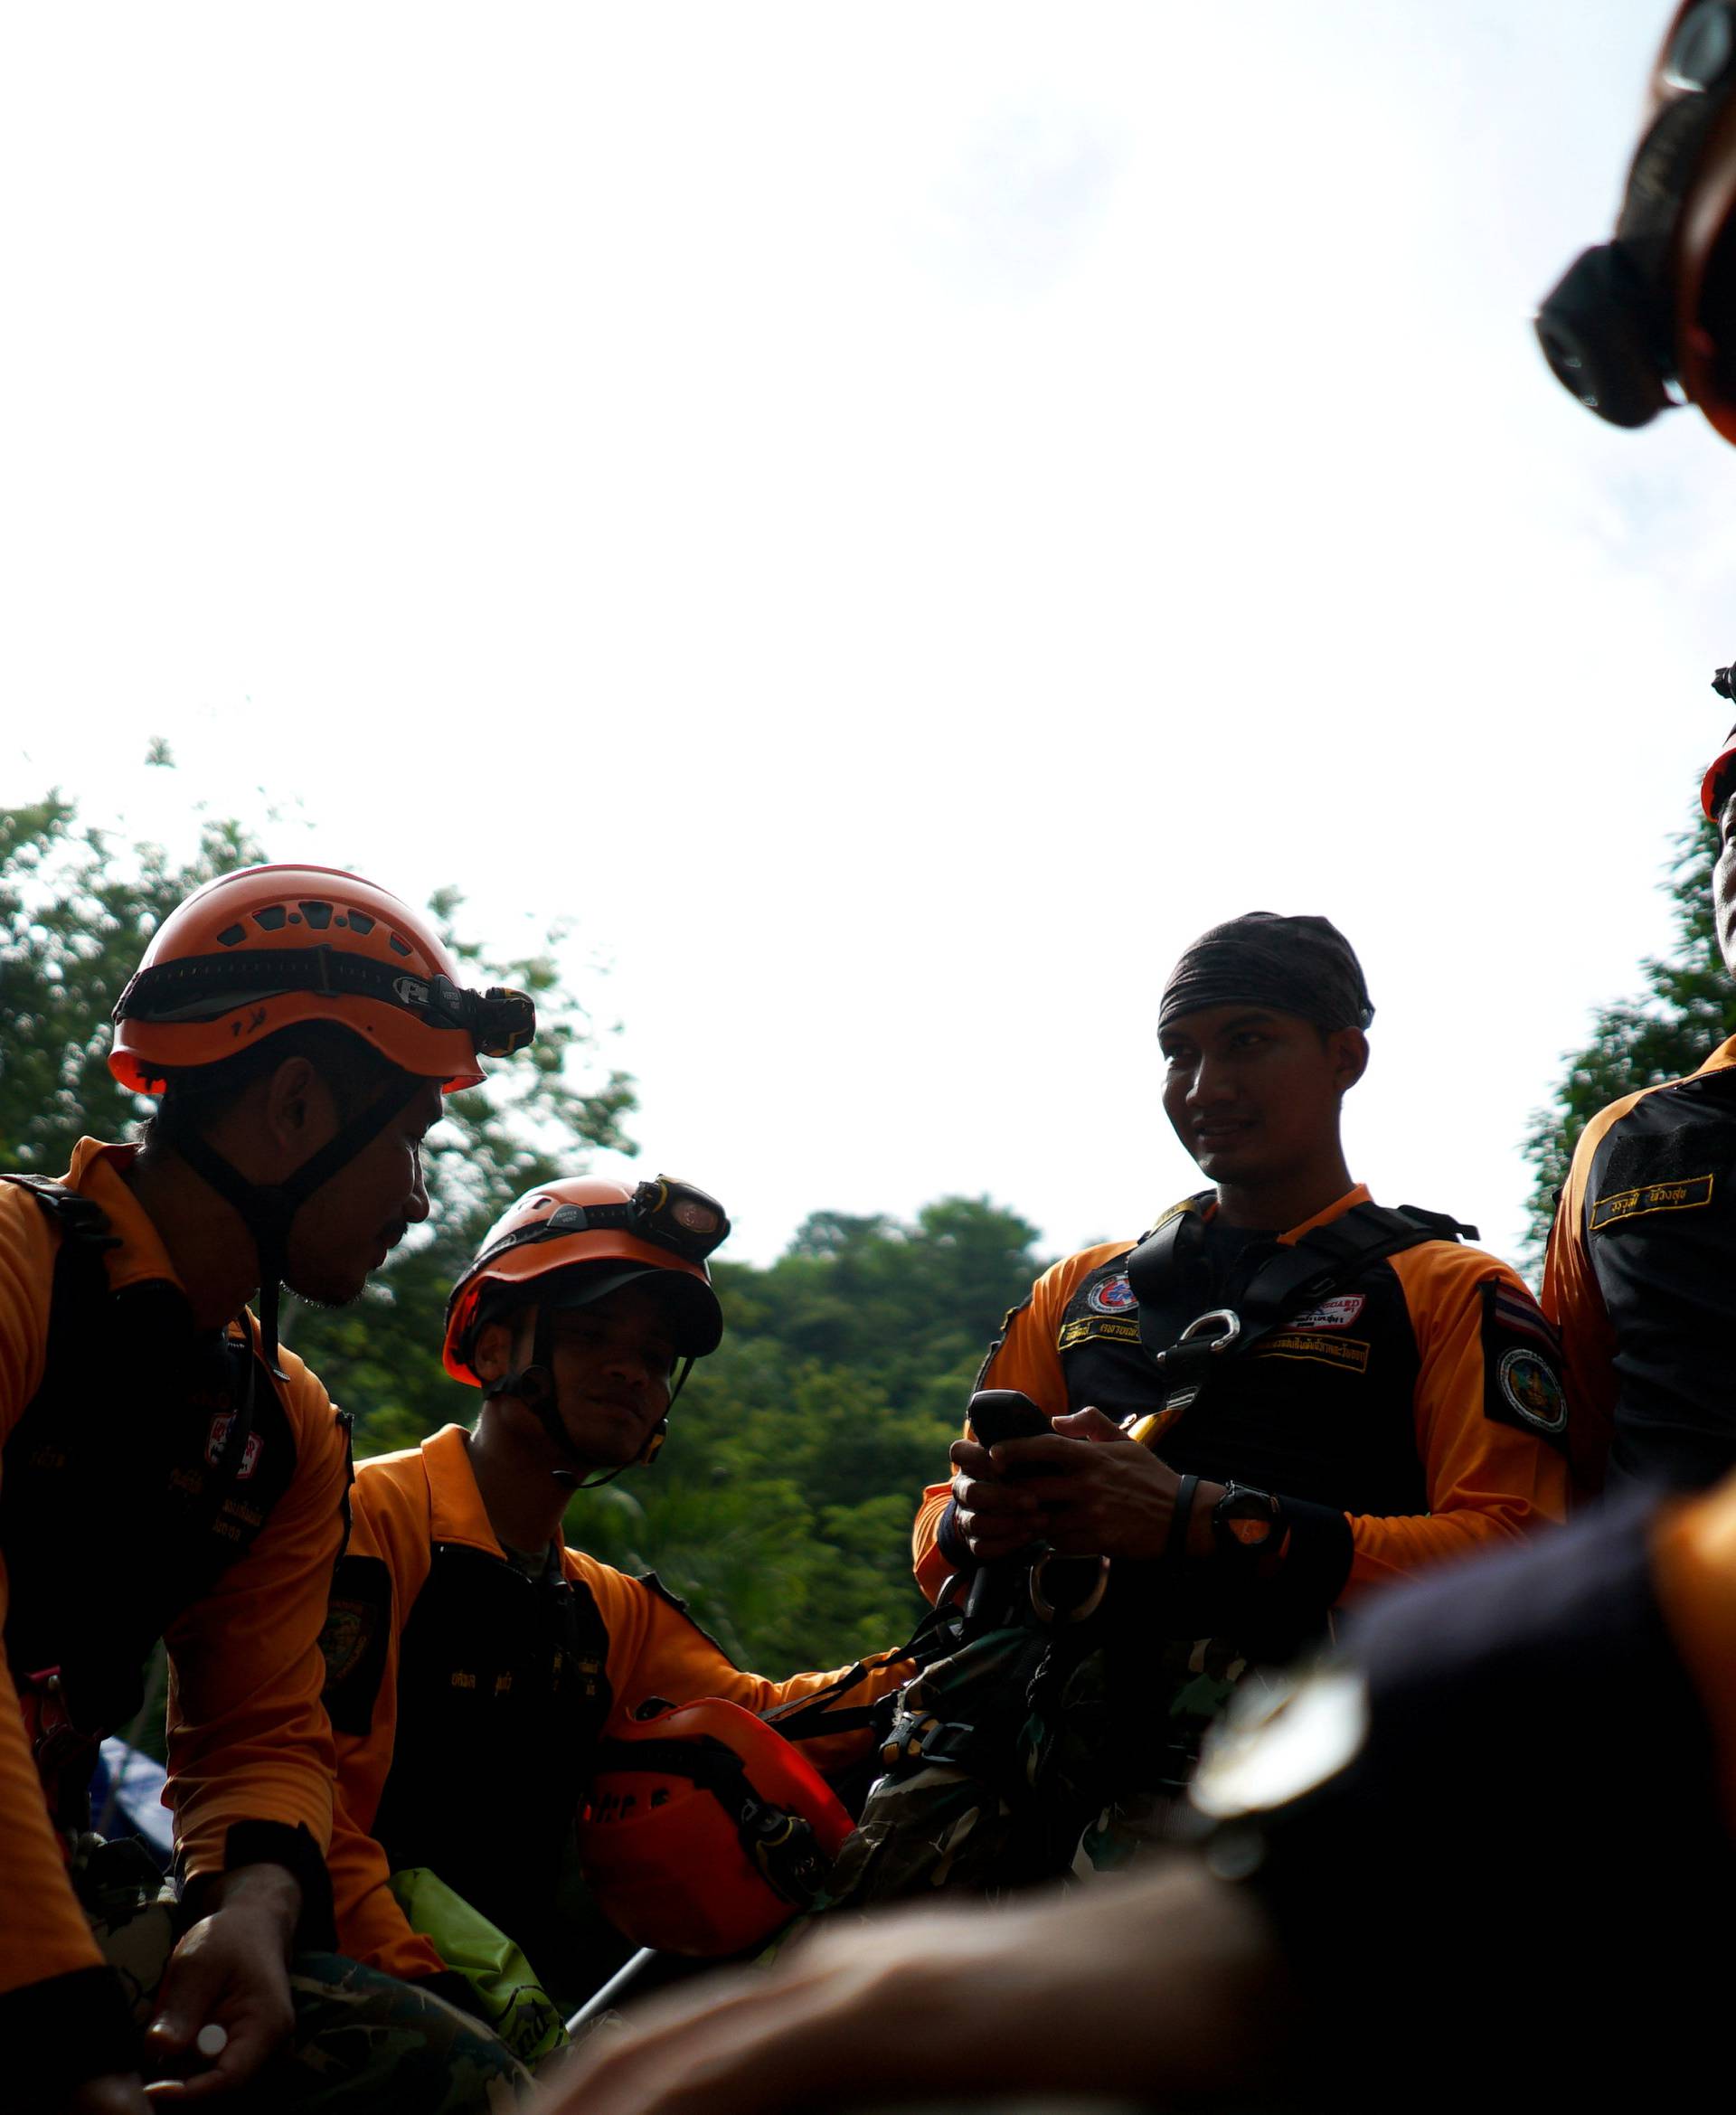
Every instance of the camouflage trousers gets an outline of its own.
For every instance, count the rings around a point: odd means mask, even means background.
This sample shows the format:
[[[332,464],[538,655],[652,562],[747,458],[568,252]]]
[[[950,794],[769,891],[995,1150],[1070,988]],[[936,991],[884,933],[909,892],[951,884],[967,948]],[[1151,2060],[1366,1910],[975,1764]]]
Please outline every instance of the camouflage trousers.
[[[222,2100],[228,2115],[508,2115],[530,2096],[530,2075],[479,2022],[432,1995],[336,1955],[307,1952],[290,1963],[289,1986],[296,2020],[290,2042],[248,2088]],[[80,1841],[71,1873],[98,1943],[121,1978],[140,2026],[148,2022],[161,1978],[178,1934],[178,1908],[174,1893],[142,1846],[130,1838],[106,1844],[88,1836]]]

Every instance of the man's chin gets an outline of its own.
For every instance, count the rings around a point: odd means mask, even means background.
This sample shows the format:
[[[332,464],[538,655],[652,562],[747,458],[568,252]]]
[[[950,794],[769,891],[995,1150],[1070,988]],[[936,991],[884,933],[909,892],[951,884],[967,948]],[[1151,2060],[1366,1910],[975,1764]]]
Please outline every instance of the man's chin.
[[[588,1423],[576,1432],[566,1426],[569,1445],[576,1458],[583,1458],[589,1470],[611,1471],[629,1468],[642,1457],[648,1436],[610,1424],[599,1430],[595,1423]]]
[[[368,1283],[368,1273],[355,1279],[340,1279],[328,1275],[297,1280],[286,1278],[285,1284],[299,1301],[313,1308],[330,1310],[344,1308],[358,1300]]]

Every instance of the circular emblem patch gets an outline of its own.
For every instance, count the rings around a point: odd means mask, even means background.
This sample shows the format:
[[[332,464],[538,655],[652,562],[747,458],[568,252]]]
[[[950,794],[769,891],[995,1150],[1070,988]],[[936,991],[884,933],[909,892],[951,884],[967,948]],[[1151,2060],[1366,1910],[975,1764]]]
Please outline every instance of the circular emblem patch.
[[[1133,1309],[1137,1304],[1126,1274],[1122,1273],[1093,1288],[1088,1296],[1088,1306],[1094,1311],[1104,1314],[1120,1314]]]
[[[1556,1434],[1565,1428],[1568,1406],[1559,1380],[1548,1363],[1539,1355],[1525,1348],[1513,1348],[1502,1356],[1497,1375],[1504,1397],[1524,1421],[1542,1430]]]

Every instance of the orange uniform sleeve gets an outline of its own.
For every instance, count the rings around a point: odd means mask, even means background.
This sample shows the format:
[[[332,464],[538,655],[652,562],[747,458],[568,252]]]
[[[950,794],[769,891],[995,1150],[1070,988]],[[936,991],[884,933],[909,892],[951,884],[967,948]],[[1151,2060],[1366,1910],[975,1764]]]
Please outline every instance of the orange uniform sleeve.
[[[61,1852],[44,1802],[22,1705],[4,1656],[0,1656],[0,1895],[6,1911],[0,1921],[0,1996],[67,1974],[102,1967],[102,1959],[69,1882]],[[54,1244],[44,1217],[32,1199],[11,1185],[0,1185],[0,1447],[35,1395],[43,1377]],[[0,1561],[0,1624],[4,1624],[8,1590],[4,1563]]]
[[[1654,1581],[1659,1606],[1710,1720],[1715,1743],[1720,1795],[1729,1831],[1736,1836],[1736,1476],[1731,1476],[1704,1496],[1660,1506],[1651,1525]]]
[[[595,1600],[609,1638],[607,1673],[613,1698],[609,1725],[623,1723],[646,1699],[662,1697],[675,1704],[717,1696],[782,1723],[778,1729],[800,1741],[804,1755],[824,1773],[835,1773],[863,1756],[873,1735],[856,1717],[863,1708],[909,1678],[914,1668],[894,1650],[873,1656],[853,1667],[773,1680],[740,1669],[669,1596],[652,1583],[630,1578],[575,1552],[568,1554]]]
[[[430,1529],[426,1482],[418,1455],[413,1453],[370,1464],[354,1486],[348,1560],[373,1560],[383,1565],[390,1593],[382,1606],[353,1611],[358,1620],[378,1621],[384,1629],[382,1669],[365,1732],[335,1732],[338,1781],[329,1858],[340,1951],[385,1973],[408,1979],[437,1974],[446,1966],[431,1941],[413,1931],[390,1888],[389,1861],[371,1833],[395,1751],[400,1634],[430,1566]]]
[[[297,1446],[297,1473],[252,1546],[166,1632],[171,1670],[166,1801],[175,1811],[178,1843],[189,1876],[222,1870],[227,1829],[241,1820],[306,1826],[323,1854],[331,1837],[334,1748],[320,1698],[325,1667],[318,1643],[342,1534],[349,1454],[344,1428],[316,1379],[286,1350],[284,1393]]]
[[[1099,1261],[1124,1249],[1124,1243],[1105,1245],[1062,1260],[1043,1274],[1024,1303],[1006,1315],[1000,1340],[992,1347],[979,1378],[979,1386],[1021,1390],[1052,1419],[1065,1414],[1070,1407],[1058,1345],[1061,1317],[1078,1282]],[[925,1488],[913,1527],[911,1557],[918,1586],[931,1603],[954,1571],[935,1541],[950,1495],[949,1477]],[[962,1435],[972,1437],[967,1421]]]
[[[1547,1246],[1541,1296],[1542,1310],[1561,1336],[1563,1376],[1571,1409],[1571,1459],[1578,1487],[1595,1494],[1603,1485],[1614,1427],[1618,1387],[1615,1359],[1617,1338],[1584,1240],[1585,1191],[1593,1153],[1613,1118],[1630,1106],[1632,1097],[1602,1112],[1580,1136],[1559,1200]]]
[[[1414,1400],[1416,1445],[1425,1475],[1429,1512],[1420,1515],[1351,1516],[1354,1549],[1346,1595],[1497,1543],[1514,1540],[1565,1517],[1569,1479],[1566,1461],[1545,1430],[1566,1415],[1558,1381],[1552,1401],[1541,1402],[1536,1423],[1528,1429],[1524,1410],[1503,1393],[1498,1365],[1502,1344],[1525,1352],[1524,1318],[1535,1317],[1539,1348],[1545,1345],[1546,1326],[1527,1288],[1508,1267],[1478,1250],[1430,1242],[1392,1258],[1409,1304],[1420,1364]],[[1486,1285],[1499,1288],[1518,1328],[1511,1337],[1486,1323]]]

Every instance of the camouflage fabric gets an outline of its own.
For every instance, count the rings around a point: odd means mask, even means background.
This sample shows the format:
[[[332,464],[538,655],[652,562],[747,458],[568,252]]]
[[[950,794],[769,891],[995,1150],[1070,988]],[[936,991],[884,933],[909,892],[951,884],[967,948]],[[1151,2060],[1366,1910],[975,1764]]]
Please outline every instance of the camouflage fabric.
[[[290,1963],[289,1986],[296,2020],[291,2042],[249,2089],[222,2101],[240,2115],[506,2115],[528,2099],[531,2078],[507,2048],[476,2020],[436,1997],[335,1954],[302,1953]],[[177,1934],[178,1907],[172,1888],[136,1838],[106,1842],[88,1833],[79,1840],[71,1874],[99,1945],[122,1978],[140,2026],[147,2023]]]
[[[1144,1610],[1113,1598],[1082,1623],[1046,1625],[1033,1618],[1024,1595],[1009,1591],[993,1625],[972,1633],[958,1613],[939,1610],[917,1639],[939,1651],[897,1696],[884,1774],[873,1786],[835,1869],[826,1907],[854,1907],[960,1888],[992,1897],[1046,1879],[1122,1866],[1170,1838],[1173,1815],[1197,1759],[1201,1742],[1248,1667],[1221,1641],[1153,1638],[1139,1619]]]
[[[508,2050],[473,2017],[431,1995],[336,1955],[302,1954],[291,1963],[290,1986],[296,2014],[295,2039],[261,2080],[256,2100],[261,2115],[505,2115],[527,2100],[533,2082]]]
[[[860,1909],[884,1901],[960,1888],[991,1895],[1069,1871],[1083,1832],[1107,1797],[1102,1681],[1093,1675],[1089,1626],[1049,1629],[1028,1623],[1005,1622],[967,1639],[958,1633],[953,1649],[931,1662],[898,1695],[885,1774],[874,1785],[835,1870],[826,1906]]]

